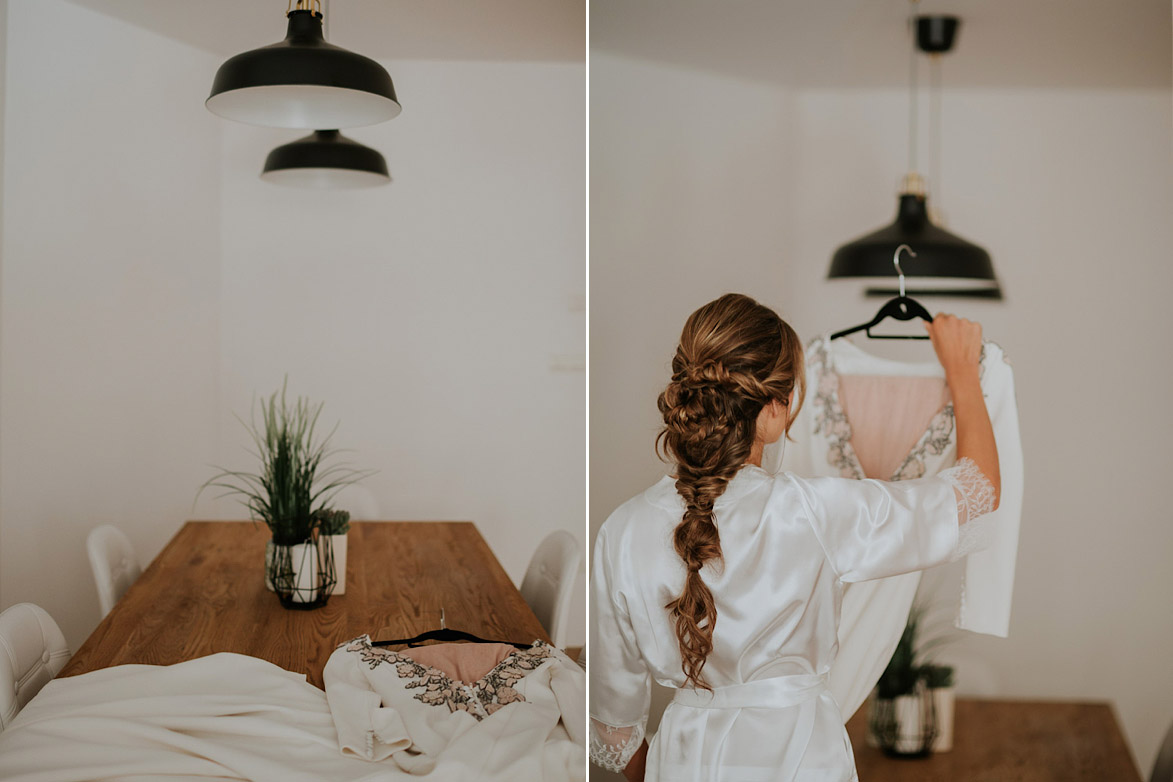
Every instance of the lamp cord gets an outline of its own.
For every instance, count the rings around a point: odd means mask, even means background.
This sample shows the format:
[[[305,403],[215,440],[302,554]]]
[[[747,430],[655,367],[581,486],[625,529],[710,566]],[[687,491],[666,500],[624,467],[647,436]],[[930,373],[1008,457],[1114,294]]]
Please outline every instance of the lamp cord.
[[[910,10],[908,24],[908,30],[913,39],[910,49],[910,66],[909,70],[910,96],[909,151],[909,173],[915,173],[917,169],[916,153],[918,124],[917,103],[917,49],[915,40],[917,0],[910,0]]]
[[[938,206],[941,204],[942,182],[941,174],[942,160],[941,103],[941,54],[933,53],[930,57],[930,134],[929,140],[930,148],[930,166],[929,179],[934,189],[934,199]]]

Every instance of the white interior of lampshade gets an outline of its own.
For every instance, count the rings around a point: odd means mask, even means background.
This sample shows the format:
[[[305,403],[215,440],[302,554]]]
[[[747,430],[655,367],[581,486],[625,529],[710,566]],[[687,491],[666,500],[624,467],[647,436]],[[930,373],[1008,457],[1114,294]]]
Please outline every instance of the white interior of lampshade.
[[[954,277],[916,276],[905,275],[905,286],[907,290],[926,289],[938,289],[951,290],[996,288],[998,283],[994,280]],[[899,287],[899,278],[894,275],[889,276],[845,277],[832,278],[827,281],[840,285],[852,284],[864,288],[890,288],[897,291]]]
[[[315,85],[271,85],[245,88],[223,92],[209,98],[206,102],[207,109],[220,116],[253,125],[299,129],[344,128],[358,127],[376,124],[396,117],[401,111],[400,105],[383,96],[359,90]]]
[[[377,186],[390,182],[390,177],[372,172],[352,169],[330,168],[290,168],[267,171],[261,174],[262,179],[271,183],[286,186],[316,189],[357,189]]]

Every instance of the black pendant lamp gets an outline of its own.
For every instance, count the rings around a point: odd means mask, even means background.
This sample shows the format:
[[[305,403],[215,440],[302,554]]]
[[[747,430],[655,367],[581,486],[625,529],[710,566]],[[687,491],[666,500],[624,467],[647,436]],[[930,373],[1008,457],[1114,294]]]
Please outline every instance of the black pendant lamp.
[[[390,75],[374,60],[325,42],[320,0],[291,0],[286,38],[280,42],[236,55],[223,63],[217,72],[206,107],[217,115],[250,124],[286,128],[344,128],[370,125],[394,118],[401,111]]]
[[[377,186],[391,182],[384,156],[377,151],[344,136],[337,130],[319,130],[308,136],[275,148],[267,156],[261,176],[265,181],[288,186],[327,189],[347,189]]]
[[[1002,299],[1002,294],[989,254],[985,249],[935,225],[930,218],[924,181],[915,171],[916,87],[916,49],[936,55],[951,50],[958,23],[955,17],[915,17],[917,45],[914,49],[911,70],[910,173],[905,176],[900,192],[896,219],[889,225],[860,237],[838,248],[833,255],[828,278],[880,278],[893,276],[892,256],[901,243],[911,246],[916,251],[916,263],[905,270],[909,279],[930,278],[923,287],[909,286],[908,295],[945,295]],[[896,294],[895,287],[868,287],[867,295],[891,296]]]

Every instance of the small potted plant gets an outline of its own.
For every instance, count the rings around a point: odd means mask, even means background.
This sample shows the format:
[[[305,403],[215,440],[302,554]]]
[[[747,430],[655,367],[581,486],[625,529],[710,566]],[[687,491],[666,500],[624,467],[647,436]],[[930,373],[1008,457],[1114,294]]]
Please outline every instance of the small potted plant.
[[[260,401],[261,421],[257,423],[255,405],[251,423],[238,418],[252,437],[260,463],[259,472],[222,469],[200,488],[200,492],[213,485],[228,490],[222,496],[238,495],[253,520],[265,522],[272,536],[266,551],[266,584],[276,592],[284,607],[307,609],[326,604],[337,580],[333,535],[322,533],[323,514],[337,514],[327,504],[340,489],[370,475],[341,464],[326,464],[336,452],[327,446],[338,426],[322,439],[316,436],[316,425],[324,403],[313,404],[300,396],[292,406],[286,400],[287,379],[281,390]],[[330,515],[332,530],[337,528],[334,515]]]
[[[348,539],[348,533],[350,526],[350,512],[331,508],[318,511],[319,527],[319,533],[322,540],[328,540],[332,551],[336,578],[333,594],[340,595],[345,593]]]
[[[946,641],[943,637],[918,644],[918,635],[925,612],[925,607],[914,605],[893,655],[878,682],[872,702],[869,721],[870,737],[886,755],[902,757],[924,757],[936,750],[951,748],[953,668],[928,663],[925,658],[928,650]],[[947,726],[949,735],[946,741],[941,741]],[[941,713],[947,706],[948,714]]]
[[[922,669],[925,681],[932,698],[935,712],[937,733],[931,748],[933,752],[943,752],[952,750],[953,730],[953,723],[955,704],[954,669],[950,666],[945,665],[925,664]]]

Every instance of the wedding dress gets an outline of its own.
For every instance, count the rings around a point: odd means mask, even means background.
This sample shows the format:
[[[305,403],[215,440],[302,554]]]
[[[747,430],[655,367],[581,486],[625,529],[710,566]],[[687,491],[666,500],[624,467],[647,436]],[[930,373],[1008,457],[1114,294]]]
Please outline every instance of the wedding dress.
[[[851,342],[823,336],[810,341],[806,353],[807,399],[790,431],[791,442],[767,446],[762,465],[771,471],[786,470],[806,476],[834,475],[853,479],[874,478],[896,481],[935,475],[956,464],[956,436],[953,411],[942,366],[934,359],[916,364],[873,356]],[[972,538],[965,558],[961,591],[957,598],[956,626],[964,630],[1003,637],[1008,634],[1023,492],[1023,464],[1012,368],[999,344],[984,342],[980,362],[980,380],[998,448],[1001,488],[999,506],[986,521],[984,538]],[[919,570],[886,579],[846,585],[843,598],[838,653],[830,674],[830,688],[846,720],[858,709],[878,680],[899,641],[920,582]]]

